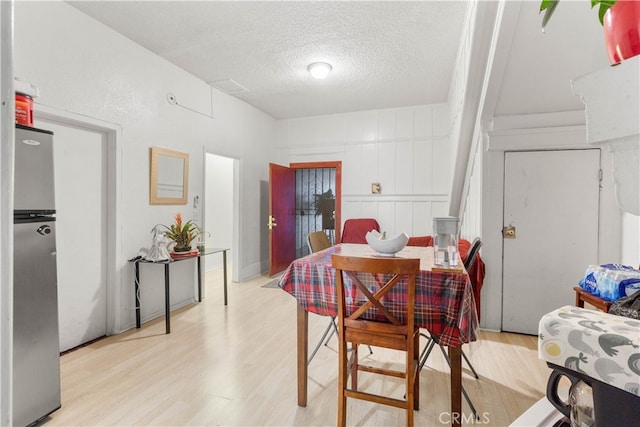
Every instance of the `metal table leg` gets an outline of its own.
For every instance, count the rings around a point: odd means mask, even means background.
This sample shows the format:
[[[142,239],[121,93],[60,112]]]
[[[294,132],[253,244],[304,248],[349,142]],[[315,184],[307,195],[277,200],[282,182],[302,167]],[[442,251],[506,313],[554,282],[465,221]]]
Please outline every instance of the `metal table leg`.
[[[223,250],[223,272],[224,278],[223,282],[224,288],[224,305],[226,306],[228,301],[227,298],[227,250]]]
[[[140,296],[139,291],[140,293],[139,276],[140,276],[139,271],[139,263],[135,261],[134,265],[135,275],[134,284],[135,300],[136,322],[136,328],[141,328],[140,307]]]
[[[297,307],[297,396],[298,406],[305,407],[307,406],[307,393],[308,369],[307,365],[308,355],[308,313],[302,305],[298,304]]]
[[[166,334],[170,334],[170,278],[169,263],[164,264],[165,284],[165,314],[166,330]]]
[[[197,270],[198,280],[197,278],[198,286],[198,302],[202,302],[202,268],[203,258],[201,255],[197,260]]]

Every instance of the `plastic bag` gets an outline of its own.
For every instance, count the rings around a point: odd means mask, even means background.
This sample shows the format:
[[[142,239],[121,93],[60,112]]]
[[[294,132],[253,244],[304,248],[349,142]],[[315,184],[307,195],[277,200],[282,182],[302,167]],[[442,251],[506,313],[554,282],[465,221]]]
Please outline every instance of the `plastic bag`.
[[[593,295],[598,296],[597,283],[597,278],[600,277],[604,274],[605,269],[598,265],[589,265],[585,272],[584,278],[579,282],[579,286],[586,291]]]
[[[145,257],[146,260],[154,262],[163,261],[169,260],[171,258],[168,249],[168,245],[171,241],[164,235],[164,231],[162,230],[160,225],[156,225],[152,230],[153,238],[153,242],[151,247]]]
[[[629,266],[614,264],[606,264],[601,266],[604,270],[603,274],[596,274],[598,296],[602,299],[608,301],[615,301],[620,298],[628,295],[627,288],[629,288],[629,294],[634,287],[640,288],[640,271],[636,270]]]
[[[640,289],[640,271],[629,266],[618,264],[604,264],[602,265],[591,265],[586,269],[584,278],[579,282],[579,286],[586,291],[607,301],[614,301],[620,298],[631,294]]]
[[[636,292],[628,296],[625,296],[616,301],[611,305],[609,309],[609,313],[612,314],[631,318],[640,320],[640,292]]]

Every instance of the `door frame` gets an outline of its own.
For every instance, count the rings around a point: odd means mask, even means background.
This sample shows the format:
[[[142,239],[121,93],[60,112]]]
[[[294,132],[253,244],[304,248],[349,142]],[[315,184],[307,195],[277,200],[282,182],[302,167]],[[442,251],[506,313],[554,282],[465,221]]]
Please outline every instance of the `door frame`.
[[[481,301],[482,317],[480,327],[489,330],[500,331],[502,323],[502,287],[503,255],[502,244],[504,176],[504,152],[512,151],[600,148],[587,143],[585,125],[538,127],[529,123],[527,117],[517,117],[502,125],[510,127],[486,131],[482,162],[482,186],[481,231],[483,242],[483,257],[486,267],[486,272]],[[621,224],[622,220],[615,199],[615,193],[613,184],[611,154],[606,150],[601,150],[601,156],[603,175],[600,203],[600,221],[599,246],[599,261],[607,261],[620,259]]]
[[[540,165],[553,163],[555,168],[551,175],[556,172],[567,172],[566,162],[575,165],[573,179],[577,186],[567,187],[560,187],[567,192],[582,193],[588,193],[590,199],[584,204],[596,209],[594,213],[591,208],[582,211],[590,214],[588,223],[595,226],[595,230],[587,226],[586,230],[595,232],[584,235],[584,229],[581,229],[580,237],[572,236],[577,239],[585,239],[578,246],[582,248],[588,248],[583,244],[589,241],[595,244],[595,248],[581,249],[591,252],[591,256],[578,258],[572,254],[567,256],[574,261],[569,264],[575,276],[560,272],[557,267],[548,269],[552,275],[546,277],[544,272],[540,274],[547,280],[551,280],[557,274],[565,278],[552,285],[558,287],[554,297],[543,298],[539,301],[542,305],[547,304],[547,309],[552,310],[558,307],[542,300],[549,299],[558,304],[565,304],[573,302],[574,294],[572,287],[580,279],[580,275],[588,265],[598,261],[598,257],[600,232],[602,228],[600,210],[602,205],[600,201],[600,186],[602,170],[602,151],[597,147],[584,147],[580,149],[542,150],[509,150],[504,152],[504,161],[505,177],[503,195],[503,220],[504,226],[512,225],[525,230],[522,234],[528,234],[526,230],[543,225],[538,216],[533,220],[513,223],[507,219],[509,213],[519,212],[525,215],[517,204],[509,203],[509,210],[506,201],[511,197],[519,198],[523,195],[530,195],[529,190],[520,187],[516,189],[509,185],[507,178],[512,178],[514,184],[523,179],[517,176],[520,171],[516,166],[520,165],[529,172],[525,174],[529,178],[541,177],[550,173]],[[537,321],[528,325],[522,319],[528,319],[532,322],[537,317],[531,313],[523,314],[504,301],[515,303],[523,296],[528,296],[532,302],[541,295],[537,292],[531,292],[531,288],[524,289],[520,281],[531,284],[531,270],[527,271],[527,267],[521,264],[526,258],[512,257],[513,252],[508,252],[506,248],[524,247],[532,247],[532,240],[526,240],[520,243],[505,236],[503,240],[503,261],[512,261],[514,265],[526,269],[529,279],[520,279],[521,275],[520,271],[510,267],[507,263],[503,262],[502,280],[503,284],[502,294],[503,298],[501,330],[510,332],[536,335],[537,331]],[[549,191],[543,187],[532,184],[539,192],[538,194],[545,203],[545,208],[541,209],[528,206],[525,211],[539,212],[546,209],[549,202]],[[565,216],[562,220],[558,220],[562,230],[570,228],[576,231],[570,224],[570,220]],[[590,168],[586,170],[578,160],[577,156],[581,156]],[[583,179],[575,180],[576,176],[582,176],[591,184],[585,187]],[[557,156],[565,156],[565,162],[559,164]],[[572,209],[582,204],[574,200],[575,205],[566,210]],[[536,164],[540,168],[532,169],[530,164]],[[523,262],[527,265],[533,267],[532,262]],[[522,239],[518,232],[516,239]],[[544,264],[536,267],[544,269]],[[535,239],[534,235],[530,235],[530,239]],[[596,161],[596,166],[590,161]],[[563,302],[558,301],[563,298]]]
[[[292,169],[312,169],[331,168],[335,168],[336,172],[336,193],[335,197],[336,201],[335,206],[335,242],[340,242],[341,236],[341,204],[342,182],[342,161],[327,161],[325,162],[304,162],[290,163],[289,166]]]
[[[207,154],[215,155],[221,157],[231,159],[233,163],[233,184],[232,206],[233,212],[232,236],[231,257],[231,282],[238,282],[240,279],[240,265],[239,261],[240,245],[241,240],[239,236],[240,232],[240,226],[242,215],[242,211],[239,206],[240,204],[240,179],[241,159],[223,152],[208,150],[205,145],[203,148],[203,181],[202,186],[203,190],[203,194],[201,206],[202,227],[206,231],[206,210],[207,178]]]
[[[295,170],[329,168],[335,168],[336,176],[336,200],[335,209],[336,213],[335,222],[335,242],[339,242],[341,235],[341,185],[342,165],[342,161],[324,161],[320,162],[299,162],[291,163],[287,166],[273,163],[273,165],[290,170],[294,175],[294,186],[295,184]],[[272,248],[272,231],[269,229],[269,264],[268,271],[271,276],[278,273],[274,267]],[[272,180],[270,175],[269,182],[269,206],[267,215],[272,216],[273,212],[271,204],[271,192]],[[294,195],[294,206],[291,206],[292,211],[295,210],[295,193]],[[292,258],[295,258],[295,247],[292,249],[293,253]],[[271,163],[269,168],[271,176]],[[267,217],[267,222],[270,220]]]
[[[75,126],[103,133],[106,135],[106,154],[107,158],[106,183],[107,228],[106,239],[106,258],[105,263],[107,302],[106,335],[121,333],[122,323],[122,313],[119,307],[122,300],[122,278],[119,272],[118,260],[122,260],[122,238],[121,227],[116,226],[122,222],[122,165],[120,159],[122,159],[122,150],[121,143],[122,129],[119,125],[112,123],[39,104],[34,104],[34,112],[42,120],[54,122],[64,126]]]

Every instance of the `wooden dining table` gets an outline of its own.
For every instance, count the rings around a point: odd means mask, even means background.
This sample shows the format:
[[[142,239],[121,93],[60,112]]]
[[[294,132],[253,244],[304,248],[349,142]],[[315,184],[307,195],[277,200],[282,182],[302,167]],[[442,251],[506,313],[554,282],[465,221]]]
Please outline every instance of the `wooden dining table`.
[[[416,278],[415,325],[425,329],[443,346],[447,346],[451,363],[451,410],[450,417],[452,425],[460,425],[462,418],[462,389],[461,344],[475,341],[478,323],[476,308],[469,276],[462,266],[458,268],[438,268],[433,265],[433,247],[422,247],[408,246],[394,255],[399,257],[420,259],[420,272]],[[331,264],[331,254],[337,254],[345,256],[370,257],[380,257],[375,251],[366,244],[340,244],[293,261],[285,271],[279,282],[279,287],[293,296],[297,302],[297,403],[304,408],[307,404],[308,312],[328,316],[337,316],[337,304],[335,288],[335,270]],[[401,295],[390,292],[385,298],[389,304],[388,308],[393,312],[403,305],[393,303],[400,300]]]

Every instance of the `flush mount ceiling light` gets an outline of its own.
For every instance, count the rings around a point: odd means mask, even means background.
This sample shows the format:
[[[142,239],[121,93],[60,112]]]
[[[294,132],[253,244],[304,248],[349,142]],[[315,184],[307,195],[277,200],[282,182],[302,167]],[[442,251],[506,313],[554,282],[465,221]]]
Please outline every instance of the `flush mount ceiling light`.
[[[332,66],[330,64],[323,62],[316,62],[309,65],[308,68],[309,73],[316,79],[324,79],[329,73],[332,69]]]

